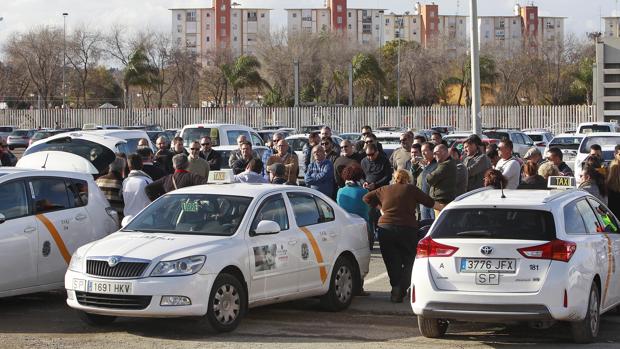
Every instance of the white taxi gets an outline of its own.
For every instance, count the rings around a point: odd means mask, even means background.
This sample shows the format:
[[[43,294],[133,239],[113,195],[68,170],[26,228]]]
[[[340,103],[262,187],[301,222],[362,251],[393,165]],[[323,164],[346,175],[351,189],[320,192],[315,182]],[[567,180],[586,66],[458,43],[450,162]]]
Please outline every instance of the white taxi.
[[[605,205],[589,194],[581,190],[555,191],[527,190],[489,190],[483,189],[462,195],[443,210],[424,239],[419,242],[412,275],[411,292],[411,306],[418,319],[419,330],[425,337],[439,337],[444,334],[450,320],[481,322],[525,322],[536,328],[545,328],[557,321],[570,322],[574,341],[582,343],[594,341],[598,334],[601,314],[620,306],[620,233],[617,219]],[[567,177],[557,177],[561,180],[575,180]]]
[[[34,170],[0,167],[0,297],[5,297],[63,288],[63,279],[72,254],[82,245],[102,238],[118,229],[118,216],[95,183],[91,175],[66,171]]]
[[[347,308],[356,292],[361,290],[364,277],[368,272],[370,258],[365,221],[359,217],[350,215],[321,193],[304,187],[263,184],[211,184],[180,189],[163,196],[147,207],[117,233],[82,247],[73,256],[65,278],[69,306],[79,310],[83,320],[93,325],[104,325],[119,317],[173,317],[198,316],[206,327],[218,332],[233,331],[248,308],[318,295],[324,308],[335,311]],[[225,180],[231,171],[212,171],[209,183]]]

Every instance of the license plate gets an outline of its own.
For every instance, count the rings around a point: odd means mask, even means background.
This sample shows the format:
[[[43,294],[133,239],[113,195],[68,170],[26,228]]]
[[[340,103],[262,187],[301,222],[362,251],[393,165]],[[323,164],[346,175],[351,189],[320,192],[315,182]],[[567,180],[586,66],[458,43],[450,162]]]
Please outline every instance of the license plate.
[[[476,273],[475,277],[475,281],[476,285],[499,285],[500,277],[500,273]]]
[[[84,285],[80,285],[79,281],[85,281],[83,280],[74,280],[74,286],[76,285],[76,281],[78,281],[78,286],[82,286],[83,288],[79,290],[91,293],[116,294],[132,294],[132,283],[122,283],[112,282],[98,281],[88,280],[84,282]]]
[[[78,291],[86,291],[86,280],[80,279],[73,279],[73,290]]]
[[[460,265],[460,272],[467,273],[486,273],[490,272],[501,273],[516,273],[516,259],[495,259],[473,258],[462,258]]]

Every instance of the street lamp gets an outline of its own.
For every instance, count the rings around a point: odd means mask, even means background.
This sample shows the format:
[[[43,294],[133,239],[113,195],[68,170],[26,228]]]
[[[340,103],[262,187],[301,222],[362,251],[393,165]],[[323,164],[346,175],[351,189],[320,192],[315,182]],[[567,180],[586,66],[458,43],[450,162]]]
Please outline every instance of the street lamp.
[[[471,21],[470,25],[471,39],[471,60],[472,102],[471,108],[472,126],[472,132],[479,135],[481,134],[481,117],[480,113],[481,108],[480,83],[479,53],[478,30],[477,0],[470,0]]]
[[[69,14],[65,12],[66,13],[62,13],[63,19],[63,59],[62,80],[62,106],[64,110],[65,108],[65,117],[66,115],[66,90],[65,78],[66,60],[66,18]]]

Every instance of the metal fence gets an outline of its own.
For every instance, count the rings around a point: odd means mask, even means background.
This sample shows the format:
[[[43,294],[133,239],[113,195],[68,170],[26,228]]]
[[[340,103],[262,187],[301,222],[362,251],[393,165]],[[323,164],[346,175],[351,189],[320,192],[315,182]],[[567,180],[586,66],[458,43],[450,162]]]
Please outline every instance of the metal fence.
[[[167,129],[180,128],[187,124],[203,122],[244,124],[253,127],[277,124],[297,128],[303,125],[322,124],[330,125],[337,132],[359,132],[362,126],[369,125],[373,127],[384,126],[398,126],[416,129],[425,129],[438,125],[454,126],[458,130],[466,130],[471,128],[471,116],[469,107],[451,106],[437,106],[435,107],[318,107],[286,108],[191,108],[179,109],[175,108],[161,109],[77,109],[65,110],[57,109],[35,110],[0,110],[0,125],[11,125],[23,128],[52,127],[58,122],[62,127],[79,127],[87,123],[124,126],[144,124],[158,124]],[[547,128],[556,133],[573,128],[580,122],[595,121],[595,107],[589,106],[484,106],[481,112],[483,127]]]

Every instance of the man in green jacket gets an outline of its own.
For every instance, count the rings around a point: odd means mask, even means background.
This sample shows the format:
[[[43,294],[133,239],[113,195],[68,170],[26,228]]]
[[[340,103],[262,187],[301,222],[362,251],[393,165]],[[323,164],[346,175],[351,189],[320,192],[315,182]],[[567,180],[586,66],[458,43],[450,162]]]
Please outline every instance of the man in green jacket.
[[[429,196],[441,204],[446,205],[455,199],[456,195],[456,188],[457,170],[455,161],[450,157],[448,148],[445,145],[441,144],[435,147],[433,153],[434,157],[437,162],[437,168],[426,177],[428,183],[430,187]],[[436,218],[439,212],[435,212]]]

